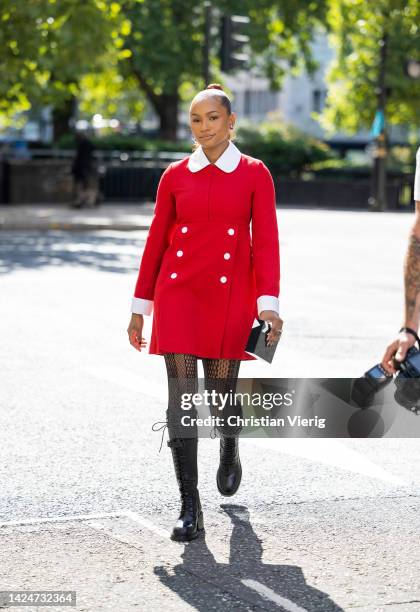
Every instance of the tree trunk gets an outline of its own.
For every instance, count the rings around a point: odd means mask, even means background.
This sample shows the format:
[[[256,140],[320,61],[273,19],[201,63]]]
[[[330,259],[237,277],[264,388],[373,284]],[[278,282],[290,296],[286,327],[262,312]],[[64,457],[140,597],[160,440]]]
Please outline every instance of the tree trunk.
[[[134,61],[135,53],[132,51],[130,60],[133,73],[136,77],[142,90],[160,119],[159,138],[176,141],[177,137],[179,97],[178,92],[178,86],[174,84],[172,93],[156,94],[152,87],[145,78],[142,72],[136,65]]]
[[[159,96],[157,105],[154,105],[160,120],[160,138],[165,140],[176,141],[177,137],[178,123],[178,113],[179,101],[178,94],[163,94]]]

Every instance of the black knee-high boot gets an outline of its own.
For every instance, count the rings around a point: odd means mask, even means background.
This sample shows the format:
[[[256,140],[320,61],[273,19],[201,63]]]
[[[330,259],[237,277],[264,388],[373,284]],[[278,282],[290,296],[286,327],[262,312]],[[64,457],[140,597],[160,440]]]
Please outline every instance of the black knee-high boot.
[[[179,419],[187,413],[177,408],[170,408],[166,412],[169,436],[168,446],[171,448],[174,466],[182,503],[180,512],[177,522],[172,530],[171,539],[178,541],[186,541],[194,539],[204,531],[203,514],[198,490],[197,447],[198,443],[197,426],[188,428],[191,437],[187,437]],[[192,410],[190,416],[196,416],[196,411]]]
[[[243,417],[242,407],[239,402],[235,402],[233,405],[228,403],[220,413],[224,419],[224,424],[216,428],[219,432],[220,436],[219,465],[216,479],[218,489],[221,494],[225,496],[231,496],[236,493],[240,485],[242,477],[242,468],[239,453],[239,436],[242,426],[236,419]],[[227,422],[230,415],[231,423]]]

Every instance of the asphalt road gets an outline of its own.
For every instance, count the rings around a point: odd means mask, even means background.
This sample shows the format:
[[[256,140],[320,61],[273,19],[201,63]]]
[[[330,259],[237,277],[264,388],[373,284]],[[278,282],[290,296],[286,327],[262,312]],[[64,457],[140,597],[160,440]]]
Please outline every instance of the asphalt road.
[[[170,610],[302,610],[415,611],[420,604],[418,532],[419,528],[420,446],[417,439],[241,439],[241,455],[244,473],[241,488],[233,498],[220,497],[215,482],[218,454],[217,440],[199,439],[199,481],[207,538],[185,545],[172,543],[167,536],[180,508],[169,448],[164,444],[159,454],[161,433],[151,431],[152,424],[164,418],[167,396],[163,358],[134,351],[125,337],[132,294],[145,232],[116,232],[71,233],[53,232],[1,232],[1,401],[0,490],[1,553],[0,589],[76,589],[78,610],[152,610],[162,606]],[[402,266],[410,215],[286,210],[279,212],[282,259],[281,313],[286,325],[278,355],[270,367],[261,362],[241,363],[241,377],[356,377],[379,360],[385,345],[400,324],[402,308]]]

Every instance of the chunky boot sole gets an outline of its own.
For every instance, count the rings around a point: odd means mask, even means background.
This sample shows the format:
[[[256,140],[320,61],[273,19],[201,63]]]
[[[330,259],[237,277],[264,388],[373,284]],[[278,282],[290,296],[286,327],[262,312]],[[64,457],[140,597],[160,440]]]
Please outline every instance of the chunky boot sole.
[[[198,516],[197,523],[197,529],[190,528],[190,530],[187,528],[185,532],[180,527],[179,530],[175,527],[172,532],[170,538],[174,541],[190,541],[197,538],[198,536],[203,535],[205,531],[204,527],[203,512],[201,511]]]

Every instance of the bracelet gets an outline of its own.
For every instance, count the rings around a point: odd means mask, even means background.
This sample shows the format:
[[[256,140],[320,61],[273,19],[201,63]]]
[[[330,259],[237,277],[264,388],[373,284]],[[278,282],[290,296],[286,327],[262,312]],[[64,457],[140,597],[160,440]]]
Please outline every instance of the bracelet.
[[[408,333],[414,336],[420,348],[420,339],[416,332],[416,331],[409,327],[402,327],[399,331],[399,333],[403,332]]]

